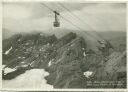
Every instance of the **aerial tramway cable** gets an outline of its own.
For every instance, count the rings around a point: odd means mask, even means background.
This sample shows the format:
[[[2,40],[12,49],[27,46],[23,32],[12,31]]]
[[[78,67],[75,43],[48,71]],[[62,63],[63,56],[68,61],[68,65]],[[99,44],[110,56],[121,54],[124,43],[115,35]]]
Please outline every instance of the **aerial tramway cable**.
[[[76,27],[77,29],[80,29],[78,30],[79,32],[83,32],[83,33],[86,32],[86,34],[90,35],[91,37],[96,38],[96,37],[94,37],[95,36],[83,30],[85,30],[76,25],[75,24],[61,15],[59,15],[62,18],[69,23],[72,24],[73,26]],[[47,6],[46,4],[43,3],[40,3],[51,11],[54,12],[55,10],[54,10]],[[82,30],[82,31],[79,31],[79,30]],[[83,31],[84,31],[84,32]]]
[[[84,23],[84,24],[90,26],[86,23],[84,22],[86,21],[84,21],[77,16],[77,15],[70,11],[70,9],[65,7],[62,3],[57,3],[66,10],[77,19],[81,22]],[[92,27],[90,27],[93,32],[94,32],[100,37],[105,40],[102,36],[95,31]]]
[[[113,49],[114,50],[112,45],[111,45],[109,41],[104,38],[94,30],[91,31],[95,32],[100,38],[98,41],[97,37],[96,37],[93,35],[87,32],[86,29],[84,32],[84,29],[82,29],[78,26],[73,23],[72,22],[61,15],[59,16],[61,17],[68,22],[80,30],[77,31],[84,33],[85,35],[85,33],[89,35],[95,39],[97,39],[97,42],[101,45],[99,42],[106,42],[103,44],[108,45],[110,45],[106,47],[108,48],[108,47]],[[44,4],[42,4],[53,12],[54,10],[48,7],[48,6]],[[74,14],[72,15],[75,15],[75,17],[77,17],[80,21],[82,20]],[[66,10],[72,14],[70,11],[70,10],[66,8]],[[80,31],[81,30],[83,31]]]

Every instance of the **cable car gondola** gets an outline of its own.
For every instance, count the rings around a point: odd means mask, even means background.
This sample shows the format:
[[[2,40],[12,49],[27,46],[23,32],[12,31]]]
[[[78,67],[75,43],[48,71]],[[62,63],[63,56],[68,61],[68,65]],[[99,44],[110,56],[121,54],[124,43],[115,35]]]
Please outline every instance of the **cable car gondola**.
[[[54,24],[53,22],[54,27],[60,27],[60,23],[58,17],[58,15],[60,15],[57,11],[53,11],[55,14],[55,19]]]

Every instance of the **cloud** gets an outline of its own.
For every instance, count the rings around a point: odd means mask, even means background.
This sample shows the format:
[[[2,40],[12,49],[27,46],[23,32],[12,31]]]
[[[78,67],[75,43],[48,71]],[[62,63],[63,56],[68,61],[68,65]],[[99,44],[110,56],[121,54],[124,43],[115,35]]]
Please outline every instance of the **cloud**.
[[[46,3],[46,5],[55,10],[59,11],[62,16],[72,22],[74,25],[66,21],[62,18],[60,18],[60,29],[64,29],[79,30],[79,27],[81,31],[83,30],[87,30],[92,31],[90,30],[101,31],[126,31],[126,4],[122,3],[117,4],[117,3],[74,3],[68,4],[70,3],[63,3],[63,5],[69,9],[70,9],[71,13],[75,14],[75,15],[80,18],[78,19],[71,14],[57,3]],[[54,13],[53,13],[48,9],[39,3],[7,3],[3,4],[3,28],[6,28],[14,32],[30,32],[34,30],[38,30],[44,32],[46,32],[51,29],[53,30]]]

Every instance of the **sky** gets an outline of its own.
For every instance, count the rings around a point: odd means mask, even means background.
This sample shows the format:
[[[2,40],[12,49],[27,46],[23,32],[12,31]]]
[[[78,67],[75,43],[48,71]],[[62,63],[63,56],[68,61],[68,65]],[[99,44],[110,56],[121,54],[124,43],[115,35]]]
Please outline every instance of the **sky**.
[[[61,3],[63,2],[57,3],[54,2],[50,3],[36,2],[34,3],[26,2],[15,3],[17,2],[10,3],[12,2],[9,3],[5,2],[7,3],[3,3],[3,28],[9,30],[9,31],[14,33],[21,32],[31,32],[35,31],[48,32],[55,30],[67,29],[72,30],[81,30],[79,31],[85,30],[89,31],[94,30],[98,32],[111,31],[126,31],[126,4],[122,3]],[[71,22],[71,23],[67,22],[63,18],[59,16],[60,26],[59,28],[55,28],[53,27],[54,17],[54,13],[44,6],[43,4],[47,5],[49,7],[54,10],[58,11],[62,17],[63,16],[66,19]],[[71,11],[70,12],[65,9],[61,6],[61,4]],[[75,17],[76,15],[77,17],[77,18]],[[70,24],[73,23],[73,24],[74,25]]]

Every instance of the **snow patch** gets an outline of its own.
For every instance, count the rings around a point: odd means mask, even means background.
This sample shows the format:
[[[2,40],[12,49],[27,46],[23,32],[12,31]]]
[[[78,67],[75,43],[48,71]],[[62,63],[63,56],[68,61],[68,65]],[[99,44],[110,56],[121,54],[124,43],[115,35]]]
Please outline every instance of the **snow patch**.
[[[85,48],[82,48],[82,50],[85,50]]]
[[[21,66],[23,67],[27,67],[29,65],[26,64],[24,65]]]
[[[11,69],[13,68],[7,68],[9,67],[4,68],[5,66],[6,65],[2,65],[2,69],[3,67],[4,69],[3,68],[5,76],[6,74],[12,72],[17,70],[15,68]]]
[[[26,57],[21,57],[24,59]]]
[[[52,61],[49,61],[48,66],[49,68],[52,64]]]
[[[83,54],[85,58],[86,54],[86,53],[84,52]]]
[[[44,50],[46,49],[42,48],[38,51],[46,51]]]
[[[29,45],[28,41],[25,45]]]
[[[53,59],[49,61],[48,66],[49,67],[54,63],[51,61],[55,60]]]
[[[20,57],[19,57],[17,58],[22,58]]]
[[[85,73],[84,71],[84,76],[88,78],[94,73],[91,71],[86,71]]]
[[[32,61],[30,64],[31,67],[35,62],[36,61]]]
[[[26,62],[21,62],[23,64]]]
[[[39,51],[42,51],[42,49],[39,49]]]
[[[15,68],[13,69],[7,67],[6,69],[5,67],[4,73],[6,74],[17,70]]]
[[[8,53],[12,50],[12,46],[11,45],[10,49],[5,52],[5,55],[10,54]]]

